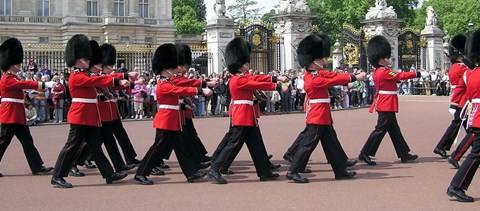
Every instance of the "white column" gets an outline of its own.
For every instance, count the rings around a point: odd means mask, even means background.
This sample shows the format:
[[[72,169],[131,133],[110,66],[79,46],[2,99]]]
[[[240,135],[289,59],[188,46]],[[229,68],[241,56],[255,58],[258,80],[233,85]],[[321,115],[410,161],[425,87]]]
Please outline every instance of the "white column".
[[[224,66],[224,52],[227,45],[235,36],[234,31],[235,26],[233,20],[228,18],[216,18],[212,20],[209,20],[206,27],[205,27],[207,35],[207,41],[208,53],[212,55],[212,58],[208,60],[208,73],[222,73]]]
[[[139,17],[138,11],[139,5],[139,0],[129,0],[129,15],[127,16],[132,17]]]
[[[426,26],[424,30],[422,30],[421,35],[425,37],[427,42],[426,57],[427,61],[426,62],[426,70],[428,71],[432,69],[439,68],[441,69],[443,67],[444,59],[445,59],[443,55],[444,54],[443,49],[443,38],[444,34],[443,31],[436,26]]]

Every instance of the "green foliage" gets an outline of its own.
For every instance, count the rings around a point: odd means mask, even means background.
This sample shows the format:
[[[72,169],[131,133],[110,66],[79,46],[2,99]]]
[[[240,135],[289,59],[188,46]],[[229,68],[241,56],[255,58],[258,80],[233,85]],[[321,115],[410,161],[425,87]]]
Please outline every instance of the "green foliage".
[[[177,6],[173,8],[174,18],[174,24],[177,31],[175,32],[178,34],[200,34],[204,32],[203,28],[205,27],[205,23],[197,20],[195,11],[192,7],[188,6]]]
[[[230,14],[233,20],[237,23],[241,24],[245,24],[250,20],[254,19],[258,19],[260,16],[259,11],[263,9],[264,8],[260,8],[256,7],[257,3],[257,1],[253,0],[236,0],[236,4],[228,6],[227,10]]]
[[[416,18],[413,23],[413,25],[416,29],[421,30],[425,27],[426,17],[426,9],[428,6],[432,6],[437,14],[438,24],[441,29],[448,31],[448,34],[452,37],[459,34],[468,34],[470,29],[469,30],[468,23],[470,22],[474,23],[475,28],[479,28],[480,24],[480,5],[478,0],[451,0],[447,1],[443,0],[426,0],[420,9],[416,10]]]
[[[207,24],[205,23],[206,17],[206,8],[203,0],[173,0],[172,3],[174,24],[177,31],[175,32],[178,34],[200,34],[204,32],[203,28]]]
[[[271,17],[275,15],[275,10],[273,9],[271,10],[269,11],[271,12],[264,14],[261,18],[262,22],[269,23],[273,23],[271,19]]]

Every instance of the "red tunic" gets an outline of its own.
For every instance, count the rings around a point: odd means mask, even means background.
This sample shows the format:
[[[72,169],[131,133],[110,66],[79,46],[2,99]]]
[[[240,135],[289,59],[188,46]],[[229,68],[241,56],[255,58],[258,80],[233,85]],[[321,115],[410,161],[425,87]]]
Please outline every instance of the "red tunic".
[[[114,102],[113,103],[111,99],[109,99],[105,96],[103,91],[101,91],[101,88],[97,88],[98,106],[100,112],[100,116],[101,122],[112,122],[114,119],[114,112],[116,112],[118,117],[117,119],[119,119],[118,110],[118,108],[114,110],[110,104],[115,103],[116,106],[116,101]],[[113,73],[115,74],[110,74],[109,77],[113,77],[115,78],[122,79],[126,78],[124,73]],[[103,88],[105,92],[109,92],[109,91],[108,87]]]
[[[468,69],[465,64],[461,63],[454,63],[448,73],[451,85],[451,90],[452,94],[451,103],[449,103],[453,106],[456,106],[462,109],[466,102],[466,95],[464,83],[458,87],[461,82],[462,80],[463,82],[463,77],[466,70]]]
[[[201,93],[201,89],[190,87],[182,87],[176,86],[167,78],[161,78],[158,82],[156,92],[157,97],[157,101],[159,108],[157,113],[154,118],[153,127],[159,129],[175,131],[181,131],[182,118],[181,120],[179,101],[179,96],[191,96],[196,95]]]
[[[77,69],[71,73],[69,80],[69,89],[72,99],[72,103],[70,108],[68,112],[68,123],[71,124],[101,127],[101,124],[99,110],[96,102],[94,102],[97,98],[97,92],[95,87],[114,87],[116,79],[111,76],[90,76],[84,71]],[[79,101],[91,101],[89,102],[77,102]]]
[[[473,71],[466,71],[466,91],[467,99],[473,104],[472,108],[473,107],[472,111],[476,113],[472,114],[469,115],[469,124],[471,124],[471,127],[480,128],[480,111],[478,111],[480,103],[480,68],[476,67]],[[471,118],[473,115],[473,119]]]
[[[171,78],[171,80],[176,86],[187,87],[199,87],[206,88],[206,83],[204,80],[198,79],[189,79],[182,75],[178,75],[176,76]],[[194,113],[192,109],[185,109],[187,110],[183,110],[183,115],[185,119],[193,119],[194,115]]]
[[[307,117],[306,124],[329,125],[333,123],[332,116],[331,117],[330,99],[329,95],[328,88],[337,85],[343,85],[348,83],[352,81],[352,75],[350,74],[334,73],[328,72],[323,69],[319,69],[321,70],[310,72],[305,72],[304,79],[304,89],[306,92],[306,109]]]
[[[258,75],[254,76],[248,74],[238,73],[232,75],[229,85],[232,102],[231,100],[230,111],[233,126],[256,126],[257,124],[255,110],[253,104],[253,94],[254,90],[274,90],[276,87],[276,83],[271,76]]]
[[[18,78],[15,74],[9,73],[3,73],[2,77],[0,81],[0,95],[2,98],[2,102],[0,108],[0,123],[5,124],[17,124],[26,125],[26,118],[24,100],[24,94],[23,89],[44,89],[45,87],[43,82],[29,81],[25,81]]]
[[[397,85],[397,81],[402,80],[414,78],[420,76],[420,74],[416,72],[400,72],[400,73],[392,71],[388,68],[384,67],[379,67],[374,71],[373,78],[375,84],[376,92],[374,99],[369,111],[373,113],[373,109],[380,112],[398,112],[398,106]]]

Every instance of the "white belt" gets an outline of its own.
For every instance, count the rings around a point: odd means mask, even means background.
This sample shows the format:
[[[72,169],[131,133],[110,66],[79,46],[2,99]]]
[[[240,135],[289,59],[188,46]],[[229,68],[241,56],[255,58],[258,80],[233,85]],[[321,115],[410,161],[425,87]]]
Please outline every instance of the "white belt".
[[[83,103],[96,103],[98,102],[96,98],[95,99],[83,98],[72,98],[72,102]]]
[[[110,99],[109,102],[113,102],[116,103],[117,101],[117,99]]]
[[[451,89],[454,89],[458,86],[454,85],[453,85],[452,84]]]
[[[176,110],[180,110],[180,106],[176,105],[178,106],[170,105],[166,105],[162,104],[157,106],[159,107],[157,108],[167,109]]]
[[[251,106],[255,103],[253,101],[247,100],[234,100],[233,103],[235,105],[246,104]]]
[[[474,98],[476,99],[472,99],[471,103],[480,103],[480,98]],[[2,100],[3,102],[3,99]]]
[[[325,99],[313,99],[309,100],[310,105],[311,104],[324,103],[329,103],[332,101],[328,98],[323,98]]]
[[[390,95],[397,95],[397,91],[386,91],[381,90],[377,93],[379,94]]]
[[[8,102],[15,103],[19,103],[23,104],[24,103],[24,99],[8,98],[1,98],[1,102]]]

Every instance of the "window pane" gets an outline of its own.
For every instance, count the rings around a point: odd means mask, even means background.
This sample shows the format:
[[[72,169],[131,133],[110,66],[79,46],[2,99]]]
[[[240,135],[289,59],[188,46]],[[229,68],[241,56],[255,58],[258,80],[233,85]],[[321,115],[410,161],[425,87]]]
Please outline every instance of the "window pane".
[[[125,4],[121,3],[119,5],[119,16],[125,16],[125,12],[124,9],[125,11],[124,5]]]
[[[113,15],[115,16],[119,16],[118,3],[115,3],[114,8]]]
[[[50,2],[48,1],[44,1],[44,12],[43,16],[49,16],[49,8]]]
[[[6,13],[5,8],[6,10],[5,5],[5,0],[0,0],[0,15],[5,15]]]
[[[98,11],[97,8],[98,10],[97,6],[97,2],[94,2],[93,5],[93,16],[98,16]]]
[[[38,13],[37,11],[38,15],[39,16],[43,16],[43,2],[44,1],[40,0],[38,2],[38,8],[37,6]]]
[[[11,15],[12,7],[12,0],[3,0],[6,1],[6,5],[5,14],[7,15]]]

